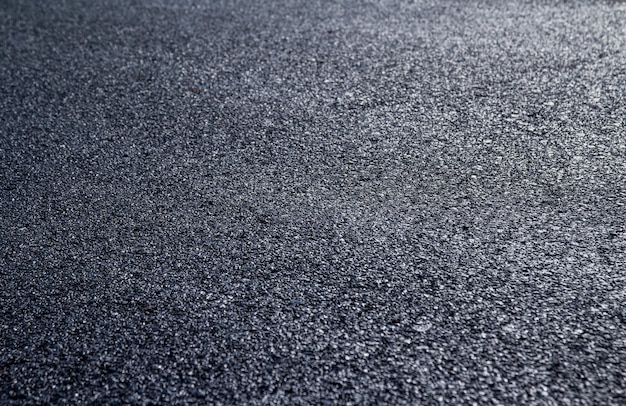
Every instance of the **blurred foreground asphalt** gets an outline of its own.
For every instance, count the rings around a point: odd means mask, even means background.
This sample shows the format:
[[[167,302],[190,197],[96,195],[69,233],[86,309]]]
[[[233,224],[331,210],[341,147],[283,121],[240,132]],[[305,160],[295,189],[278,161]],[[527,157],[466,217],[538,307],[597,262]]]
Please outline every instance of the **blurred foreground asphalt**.
[[[567,1],[430,0],[369,2],[156,0],[56,1],[0,0],[0,404],[517,404],[626,405],[626,2],[589,0]]]

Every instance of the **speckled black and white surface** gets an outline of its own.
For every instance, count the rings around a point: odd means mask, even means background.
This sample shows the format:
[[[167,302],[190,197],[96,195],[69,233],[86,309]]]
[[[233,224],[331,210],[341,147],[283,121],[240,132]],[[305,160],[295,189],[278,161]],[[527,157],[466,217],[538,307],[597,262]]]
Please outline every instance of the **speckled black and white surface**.
[[[275,1],[0,1],[0,404],[503,404],[624,405],[626,396],[626,3],[615,1]]]

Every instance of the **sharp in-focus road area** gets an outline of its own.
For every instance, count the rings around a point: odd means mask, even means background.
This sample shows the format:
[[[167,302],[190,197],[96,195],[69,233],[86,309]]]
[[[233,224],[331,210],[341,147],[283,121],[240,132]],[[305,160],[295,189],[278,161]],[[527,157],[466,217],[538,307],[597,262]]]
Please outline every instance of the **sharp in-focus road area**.
[[[626,401],[626,2],[605,0],[223,1],[197,0],[80,1],[0,0],[0,404],[232,404],[243,405],[380,404],[625,405]]]

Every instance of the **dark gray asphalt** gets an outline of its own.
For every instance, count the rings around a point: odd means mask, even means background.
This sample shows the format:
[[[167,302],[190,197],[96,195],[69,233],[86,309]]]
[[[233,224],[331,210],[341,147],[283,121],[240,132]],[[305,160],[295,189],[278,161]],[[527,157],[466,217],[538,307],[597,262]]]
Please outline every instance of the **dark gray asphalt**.
[[[365,2],[157,0],[56,1],[0,0],[0,404],[449,404],[626,405],[626,3],[606,1],[550,1],[442,0]]]

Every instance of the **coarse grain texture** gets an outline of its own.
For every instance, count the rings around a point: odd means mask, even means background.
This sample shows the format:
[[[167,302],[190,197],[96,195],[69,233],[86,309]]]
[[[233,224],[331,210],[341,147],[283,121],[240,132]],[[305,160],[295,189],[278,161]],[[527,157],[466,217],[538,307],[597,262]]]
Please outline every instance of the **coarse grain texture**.
[[[1,0],[0,9],[0,401],[8,405],[49,404],[451,404],[624,405],[626,401],[626,3],[617,1],[505,1],[487,0],[345,1],[73,0],[61,1]]]

